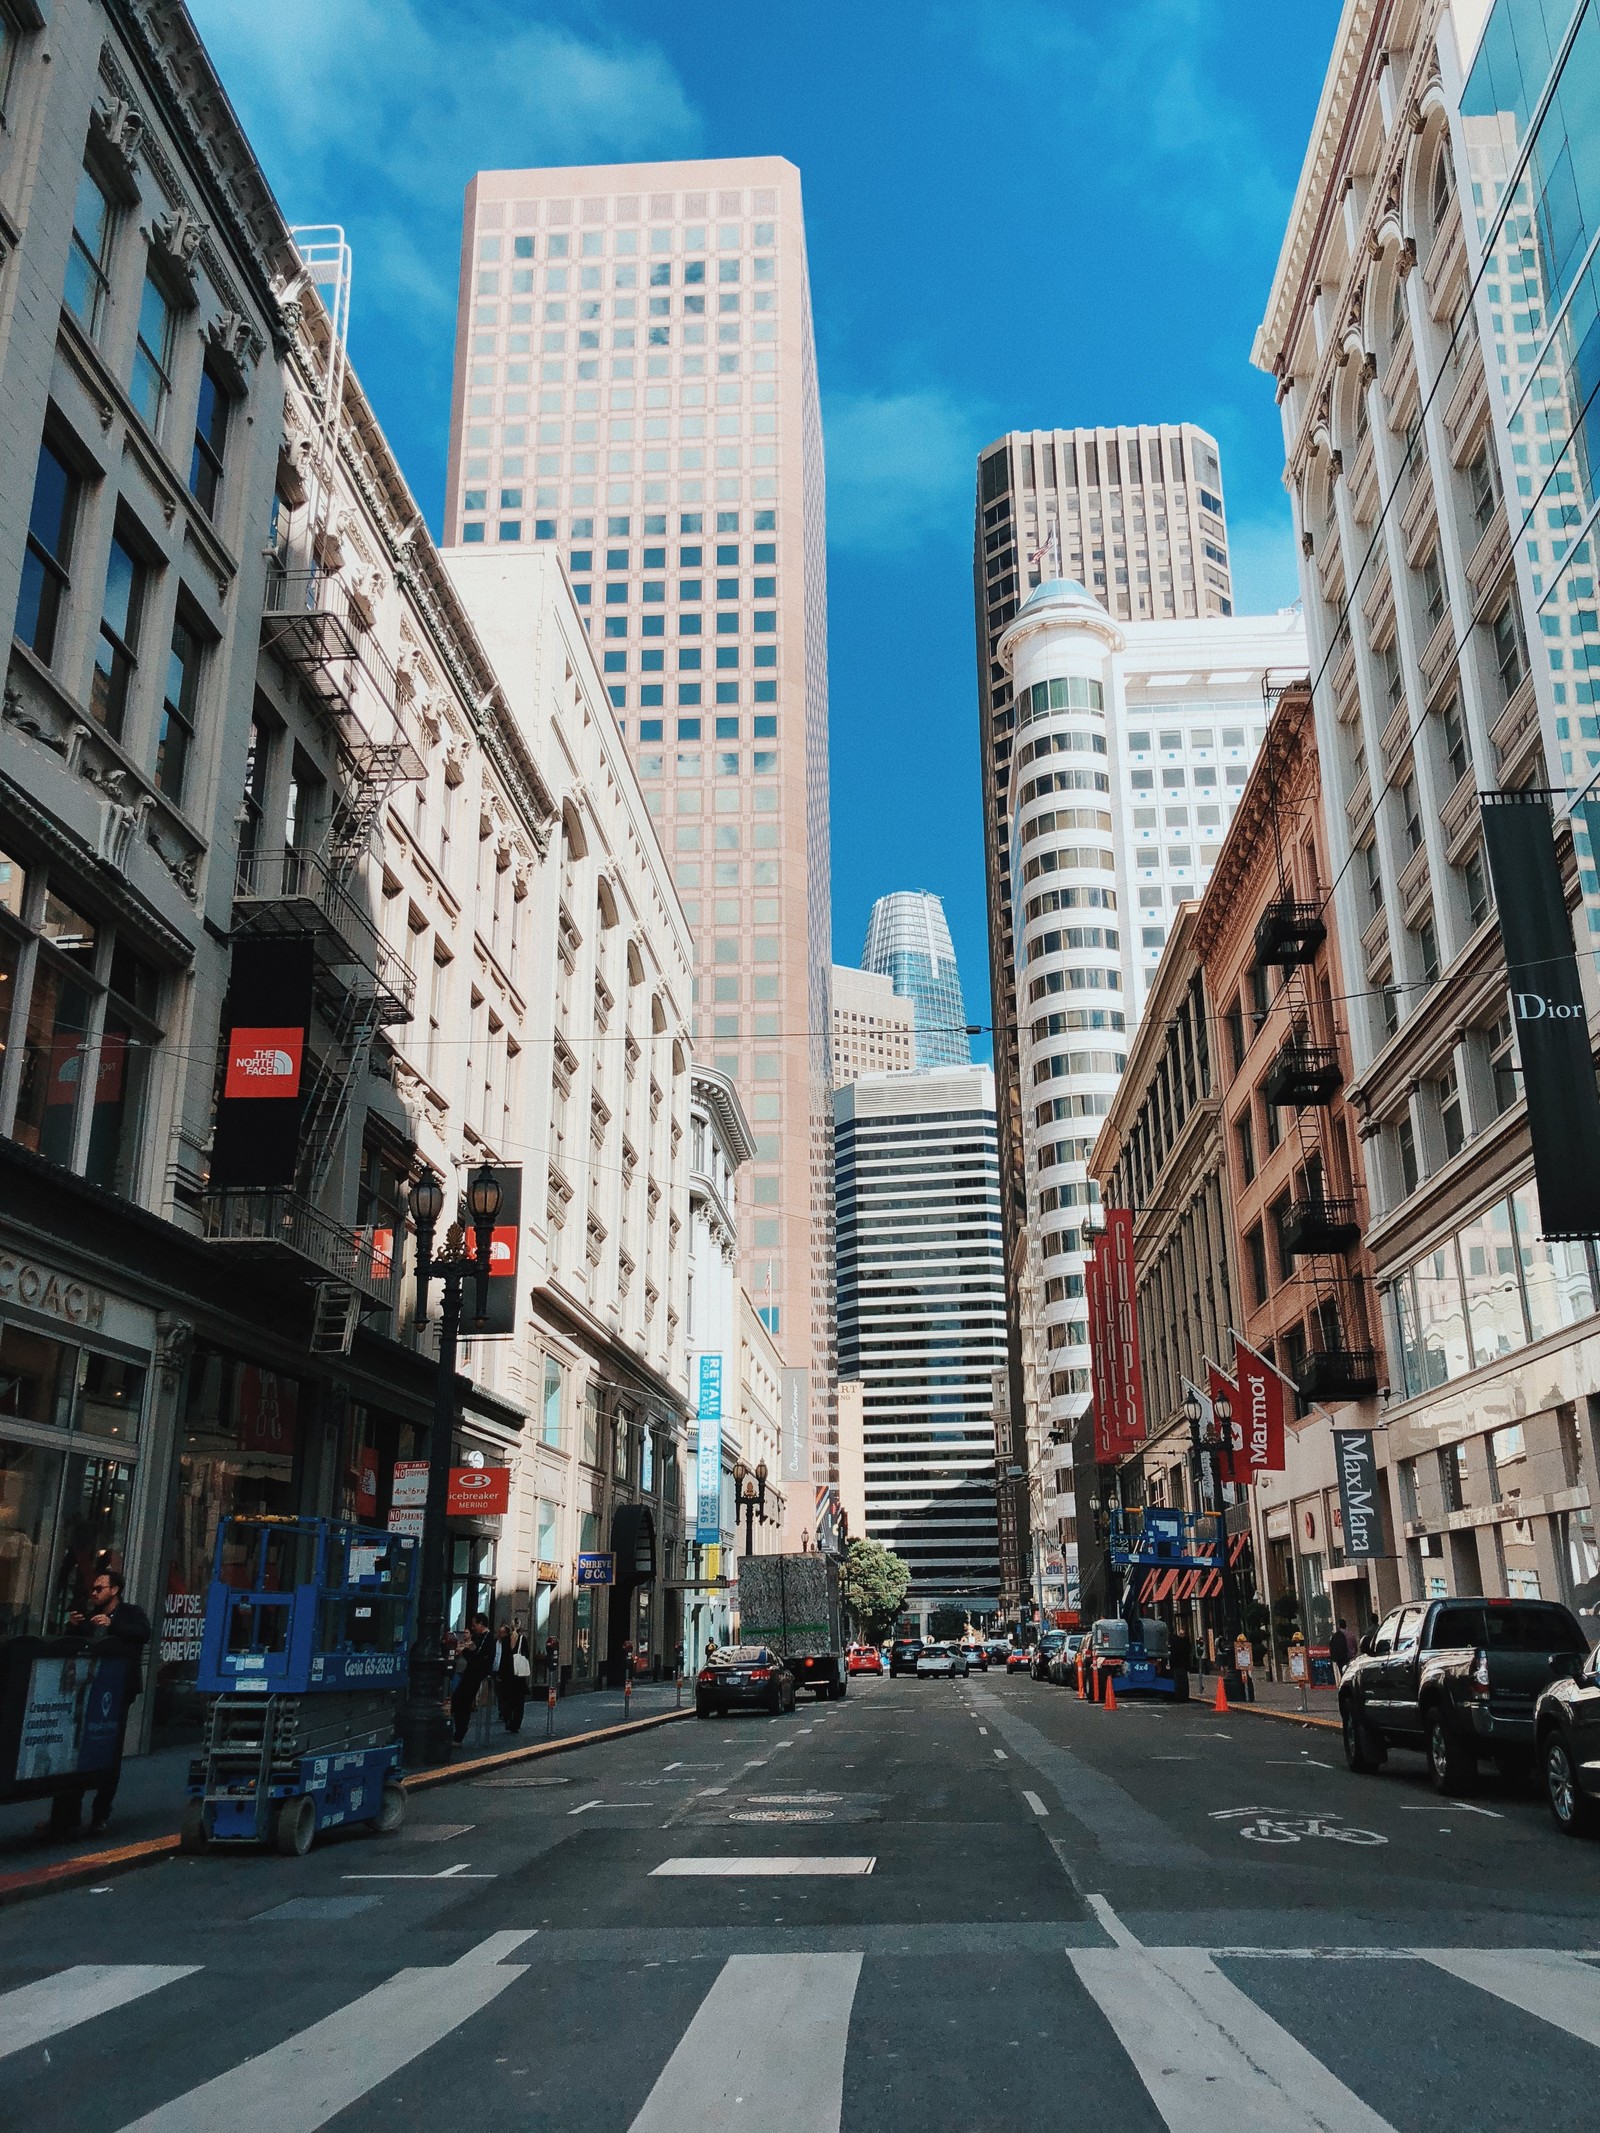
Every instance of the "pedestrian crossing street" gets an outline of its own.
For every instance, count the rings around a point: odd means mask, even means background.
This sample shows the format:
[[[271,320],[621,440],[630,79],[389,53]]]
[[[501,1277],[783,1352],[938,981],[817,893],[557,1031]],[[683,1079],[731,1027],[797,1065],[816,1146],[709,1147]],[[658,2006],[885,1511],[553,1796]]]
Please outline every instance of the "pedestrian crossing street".
[[[580,2079],[599,2108],[586,2123],[655,2133],[860,2133],[886,2125],[885,2102],[915,2063],[918,2024],[940,2043],[928,2002],[879,1956],[856,1951],[764,1953],[604,1968],[541,1961],[536,1930],[495,1931],[451,1963],[408,1967],[188,2087],[184,2039],[205,2034],[208,1993],[237,1998],[240,1983],[197,1965],[83,1964],[0,1992],[0,2089],[28,2127],[101,2127],[111,2133],[315,2133],[338,2117],[341,2128],[394,2127],[390,2091],[406,2069],[405,2096],[455,2098],[512,2062],[522,2108],[484,2112],[481,2123],[562,2126],[565,2085]],[[1517,2042],[1536,2064],[1576,2051],[1569,2074],[1591,2090],[1600,2060],[1600,1954],[1521,1948],[1212,1949],[1143,1946],[1102,1899],[1090,1899],[1107,1945],[1062,1949],[1055,1978],[1035,1954],[1022,1969],[1103,2089],[1097,2123],[1175,2133],[1404,2133],[1440,2122],[1434,2055],[1374,2097],[1361,2048],[1362,2007],[1406,2005],[1417,2034],[1469,2038],[1505,2019],[1525,2026]],[[99,2031],[170,2009],[172,2092],[131,2118],[118,2115],[123,2092],[95,2072],[120,2046]],[[559,1969],[585,1971],[590,2024],[580,2052],[540,2049],[526,2041],[539,2028],[518,1998]],[[941,2117],[937,2090],[901,2123],[927,2133],[1036,2123],[1036,2105],[994,2078],[976,2119],[970,2089]],[[1307,2040],[1290,2008],[1320,2012],[1326,2041],[1355,2032],[1337,2071]],[[609,2053],[606,1980],[620,1992],[625,1977],[632,2056]],[[1480,2116],[1458,2109],[1450,2124],[1496,2128],[1527,2123],[1485,2092]],[[990,2054],[1004,2076],[1013,1994]],[[77,2093],[93,2110],[60,2117],[61,2099]],[[977,1961],[964,1990],[975,1995],[989,1964]]]

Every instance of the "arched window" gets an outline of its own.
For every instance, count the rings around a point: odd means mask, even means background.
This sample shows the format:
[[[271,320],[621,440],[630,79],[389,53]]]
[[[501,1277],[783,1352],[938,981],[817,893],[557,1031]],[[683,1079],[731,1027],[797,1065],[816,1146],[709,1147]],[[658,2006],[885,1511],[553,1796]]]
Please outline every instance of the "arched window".
[[[1391,353],[1397,350],[1407,329],[1407,315],[1404,277],[1397,272],[1392,286],[1390,307],[1388,340]]]
[[[1454,187],[1448,138],[1442,138],[1434,167],[1431,186],[1430,208],[1433,229],[1436,236],[1442,224],[1453,196]]]

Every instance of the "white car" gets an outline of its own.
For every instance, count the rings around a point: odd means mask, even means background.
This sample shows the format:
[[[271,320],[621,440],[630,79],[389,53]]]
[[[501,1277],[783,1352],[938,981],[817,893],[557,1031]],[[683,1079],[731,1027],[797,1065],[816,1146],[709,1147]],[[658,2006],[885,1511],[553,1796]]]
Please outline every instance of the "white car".
[[[969,1670],[964,1654],[947,1645],[929,1644],[920,1652],[916,1664],[916,1678],[933,1677],[953,1678],[957,1676],[966,1677]]]

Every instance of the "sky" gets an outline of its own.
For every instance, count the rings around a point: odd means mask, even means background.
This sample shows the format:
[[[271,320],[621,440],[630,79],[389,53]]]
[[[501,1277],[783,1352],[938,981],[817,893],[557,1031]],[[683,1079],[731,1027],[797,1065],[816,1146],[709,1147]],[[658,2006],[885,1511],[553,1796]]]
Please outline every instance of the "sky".
[[[930,888],[945,898],[972,1020],[988,1022],[971,559],[973,465],[983,446],[1011,427],[1194,420],[1220,440],[1238,612],[1273,611],[1298,597],[1273,388],[1249,363],[1334,37],[1340,0],[776,0],[272,0],[191,0],[192,12],[290,222],[344,224],[354,250],[351,352],[367,393],[436,536],[442,519],[462,195],[478,167],[781,153],[802,170],[828,475],[833,932],[836,961],[858,962],[871,901],[894,888]]]

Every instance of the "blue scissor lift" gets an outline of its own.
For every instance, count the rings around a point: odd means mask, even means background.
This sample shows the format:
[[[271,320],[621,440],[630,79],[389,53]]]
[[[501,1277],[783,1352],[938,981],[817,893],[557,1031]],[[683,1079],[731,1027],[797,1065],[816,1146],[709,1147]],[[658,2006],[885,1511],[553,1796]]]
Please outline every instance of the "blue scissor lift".
[[[1123,1669],[1124,1685],[1171,1695],[1187,1695],[1187,1680],[1180,1686],[1170,1664],[1163,1674],[1144,1648],[1143,1619],[1135,1590],[1135,1571],[1146,1568],[1214,1570],[1222,1562],[1223,1520],[1215,1514],[1195,1513],[1159,1504],[1114,1510],[1110,1517],[1109,1560],[1125,1573],[1123,1617],[1128,1626],[1129,1643]]]
[[[321,1828],[360,1822],[387,1833],[399,1828],[404,1810],[397,1725],[398,1693],[406,1687],[415,1611],[418,1544],[414,1537],[325,1519],[227,1517],[220,1526],[205,1618],[197,1687],[211,1696],[202,1753],[192,1764],[182,1846],[197,1851],[212,1844],[269,1843],[287,1855],[303,1856]]]

